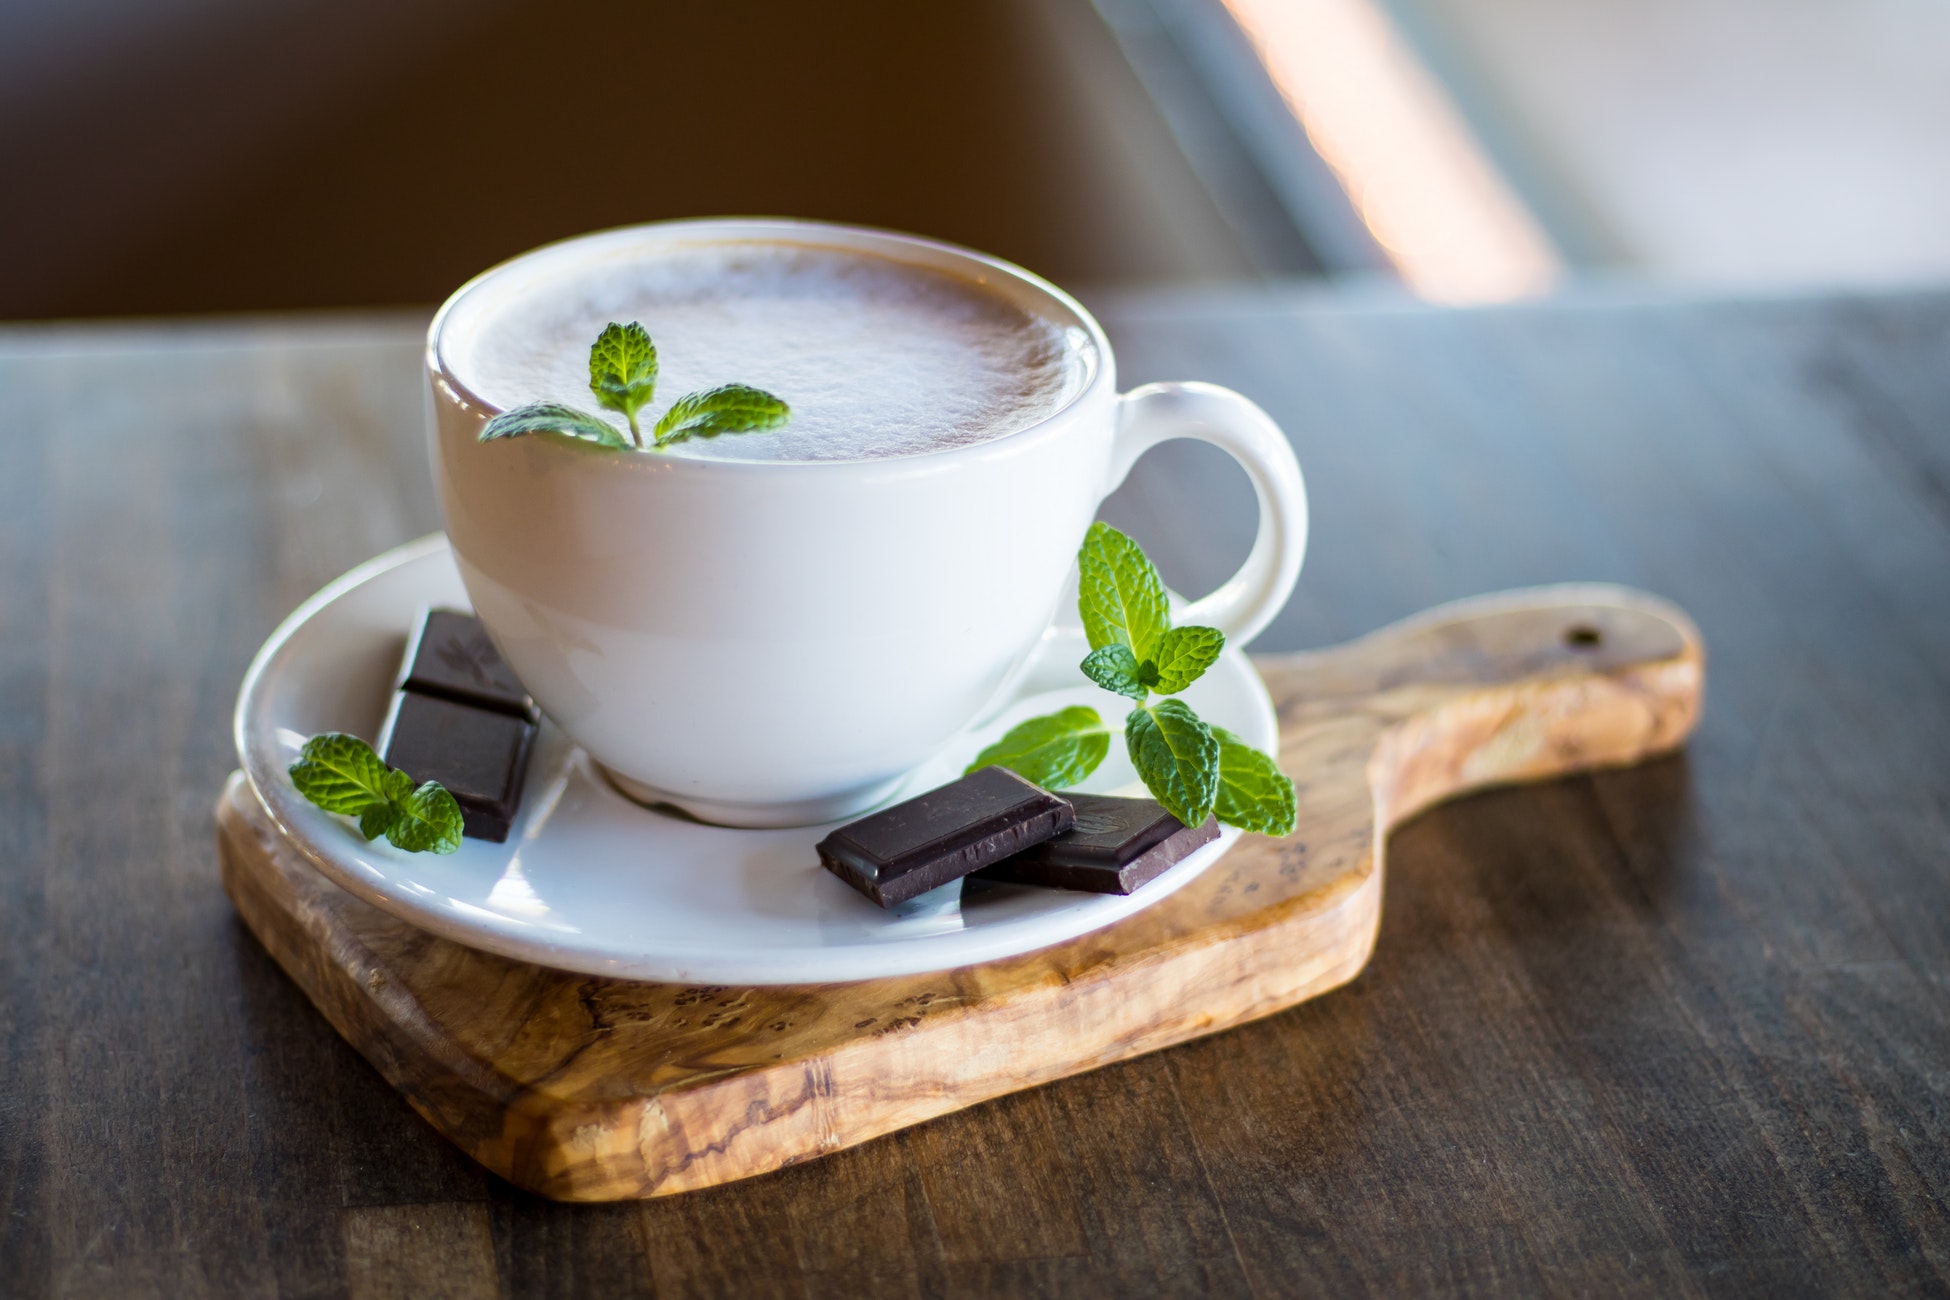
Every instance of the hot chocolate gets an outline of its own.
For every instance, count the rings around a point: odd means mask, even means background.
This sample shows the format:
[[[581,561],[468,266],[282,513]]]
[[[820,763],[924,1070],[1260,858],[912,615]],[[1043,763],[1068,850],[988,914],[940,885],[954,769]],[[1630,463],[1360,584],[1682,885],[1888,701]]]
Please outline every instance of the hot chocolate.
[[[783,428],[761,434],[690,441],[669,453],[694,458],[790,461],[852,461],[905,456],[982,442],[1027,428],[1059,410],[1084,388],[1093,370],[1092,343],[1084,330],[1047,319],[1004,291],[946,271],[861,252],[781,242],[723,241],[625,249],[554,267],[548,277],[483,301],[450,323],[444,347],[455,377],[502,410],[539,401],[588,407],[588,345],[609,321],[641,321],[659,347],[658,397],[644,413],[649,420],[679,395],[735,381],[774,393],[791,405],[792,417]]]

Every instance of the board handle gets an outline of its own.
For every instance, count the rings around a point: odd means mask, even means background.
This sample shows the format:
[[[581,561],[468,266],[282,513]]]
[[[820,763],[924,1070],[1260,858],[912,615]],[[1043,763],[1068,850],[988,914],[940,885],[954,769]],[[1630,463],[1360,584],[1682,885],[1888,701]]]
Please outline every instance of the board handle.
[[[1445,604],[1330,650],[1257,659],[1281,713],[1282,765],[1299,782],[1322,729],[1372,726],[1372,749],[1367,765],[1379,833],[1439,801],[1491,786],[1532,781],[1635,762],[1680,746],[1697,725],[1703,702],[1706,651],[1696,624],[1673,603],[1629,588],[1591,583],[1517,590]]]

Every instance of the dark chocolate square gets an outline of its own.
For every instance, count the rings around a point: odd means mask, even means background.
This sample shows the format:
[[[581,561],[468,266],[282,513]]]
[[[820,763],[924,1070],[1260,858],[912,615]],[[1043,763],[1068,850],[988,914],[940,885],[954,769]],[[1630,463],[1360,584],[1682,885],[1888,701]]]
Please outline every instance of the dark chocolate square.
[[[1219,834],[1216,820],[1211,818],[1198,828],[1189,828],[1151,799],[1071,793],[1065,796],[1076,809],[1073,828],[975,874],[976,880],[1035,885],[1109,894],[1131,894]]]
[[[436,780],[453,795],[461,808],[466,836],[498,842],[506,840],[520,800],[527,762],[537,727],[526,718],[413,691],[397,692],[380,737],[383,761],[407,774],[415,783]]]
[[[1003,768],[989,767],[833,831],[816,847],[824,865],[884,908],[900,903],[1038,843],[1070,827],[1075,816],[1069,803]]]
[[[407,648],[398,688],[442,697],[537,720],[535,705],[514,674],[500,656],[479,620],[469,613],[448,609],[428,609]]]

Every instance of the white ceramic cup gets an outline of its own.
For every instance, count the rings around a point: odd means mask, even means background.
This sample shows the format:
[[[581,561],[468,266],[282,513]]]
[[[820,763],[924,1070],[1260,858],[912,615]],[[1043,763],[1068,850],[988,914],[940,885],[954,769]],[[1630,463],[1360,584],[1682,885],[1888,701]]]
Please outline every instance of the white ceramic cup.
[[[1118,395],[1111,349],[1100,326],[1071,296],[1017,266],[965,249],[903,235],[810,222],[728,219],[661,223],[609,231],[543,247],[486,272],[459,290],[435,316],[428,339],[433,470],[449,538],[475,612],[539,705],[631,795],[730,826],[793,826],[843,818],[873,806],[1002,696],[1052,623],[1079,545],[1100,504],[1148,447],[1173,438],[1198,438],[1225,449],[1247,470],[1259,501],[1258,533],[1249,557],[1229,582],[1177,614],[1176,622],[1217,626],[1235,646],[1248,642],[1280,610],[1302,566],[1308,519],[1302,476],[1285,436],[1256,405],[1229,390],[1205,384],[1154,384]],[[1068,330],[1091,357],[1082,391],[1052,416],[993,440],[891,459],[803,462],[706,459],[611,450],[544,436],[480,444],[481,426],[496,413],[449,364],[458,337],[499,312],[519,310],[523,290],[595,258],[650,257],[678,245],[771,241],[867,253],[972,279]]]

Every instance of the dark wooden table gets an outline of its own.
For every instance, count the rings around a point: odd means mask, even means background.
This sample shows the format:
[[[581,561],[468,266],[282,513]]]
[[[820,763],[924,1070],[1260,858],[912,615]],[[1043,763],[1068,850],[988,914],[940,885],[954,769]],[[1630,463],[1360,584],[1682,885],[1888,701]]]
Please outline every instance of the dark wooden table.
[[[1208,377],[1257,397],[1291,432],[1311,482],[1315,544],[1297,596],[1260,648],[1326,644],[1453,596],[1562,579],[1616,579],[1676,598],[1700,619],[1712,652],[1707,717],[1689,753],[1634,770],[1486,795],[1431,813],[1396,837],[1380,948],[1353,986],[1250,1027],[987,1105],[768,1178],[650,1203],[574,1208],[534,1200],[489,1177],[434,1135],[326,1025],[234,919],[216,880],[210,808],[232,759],[228,714],[251,651],[297,601],[351,564],[437,525],[420,444],[419,320],[392,318],[0,331],[0,1202],[0,1292],[7,1295],[1234,1294],[1945,1294],[1950,1276],[1950,294],[1704,303],[1595,292],[1537,306],[1460,313],[1269,294],[1139,298],[1109,304],[1126,379]],[[1163,558],[1175,586],[1201,590],[1243,553],[1252,519],[1242,475],[1182,445],[1148,459],[1112,514],[1155,543],[1189,518],[1197,531]]]

